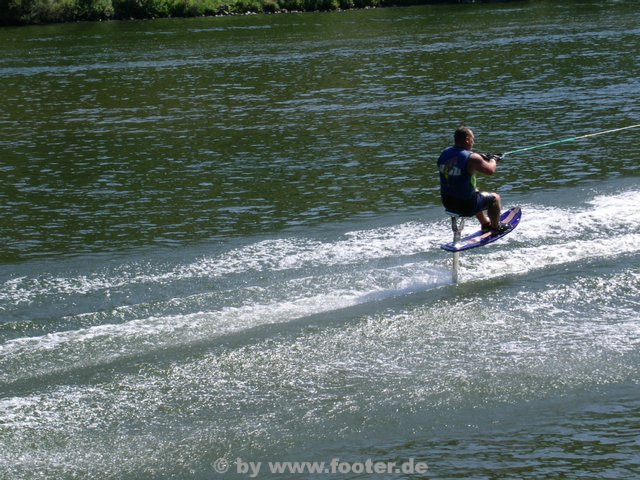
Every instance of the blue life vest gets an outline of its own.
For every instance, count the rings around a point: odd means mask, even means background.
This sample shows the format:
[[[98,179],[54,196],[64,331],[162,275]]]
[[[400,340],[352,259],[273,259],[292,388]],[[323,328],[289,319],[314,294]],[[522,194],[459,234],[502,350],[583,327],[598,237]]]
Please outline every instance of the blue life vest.
[[[441,196],[465,200],[472,198],[476,190],[476,176],[469,174],[468,169],[469,158],[472,152],[458,147],[449,147],[442,152],[437,162],[440,176]]]

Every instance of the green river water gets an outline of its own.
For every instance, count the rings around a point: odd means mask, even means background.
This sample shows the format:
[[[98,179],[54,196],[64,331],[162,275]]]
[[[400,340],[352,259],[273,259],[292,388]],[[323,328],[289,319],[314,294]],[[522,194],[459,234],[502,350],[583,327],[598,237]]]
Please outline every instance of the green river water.
[[[460,123],[473,127],[481,151],[501,152],[640,123],[640,13],[635,2],[578,0],[408,7],[343,12],[72,24],[0,29],[0,479],[170,479],[263,478],[425,478],[434,479],[633,478],[640,475],[640,244],[639,127],[507,156],[494,177],[478,179],[481,188],[500,192],[506,206],[522,206],[524,218],[516,231],[493,245],[462,254],[459,283],[452,283],[451,256],[438,247],[452,238],[448,220],[440,206],[435,161]],[[278,472],[268,462],[325,462],[318,471]],[[398,465],[374,472],[371,465]]]

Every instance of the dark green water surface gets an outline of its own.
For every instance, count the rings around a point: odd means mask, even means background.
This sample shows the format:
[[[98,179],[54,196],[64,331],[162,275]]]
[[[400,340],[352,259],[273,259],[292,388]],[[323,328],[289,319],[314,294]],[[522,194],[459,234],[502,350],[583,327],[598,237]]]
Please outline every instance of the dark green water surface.
[[[638,122],[638,21],[631,2],[527,2],[505,5],[404,8],[338,13],[83,24],[0,30],[0,174],[0,238],[4,246],[0,258],[9,261],[50,254],[79,253],[279,231],[288,226],[304,225],[438,204],[432,159],[451,142],[451,131],[462,122],[475,128],[481,150],[502,151]],[[500,186],[517,193],[635,173],[638,150],[635,134],[605,137],[584,146],[571,145],[515,157],[503,168]]]
[[[458,284],[452,281],[451,256],[438,247],[451,239],[450,223],[439,204],[435,160],[461,122],[474,128],[479,150],[500,152],[640,123],[640,12],[635,1],[582,0],[432,6],[329,13],[74,24],[0,29],[0,479],[199,480],[250,478],[245,462],[262,462],[259,478],[324,479],[631,479],[640,476],[640,185],[640,127],[507,156],[494,177],[478,179],[481,188],[501,192],[505,205],[523,207],[522,223],[503,240],[462,254]],[[357,474],[367,462],[427,463],[427,473]],[[267,462],[325,462],[328,471],[275,474]]]

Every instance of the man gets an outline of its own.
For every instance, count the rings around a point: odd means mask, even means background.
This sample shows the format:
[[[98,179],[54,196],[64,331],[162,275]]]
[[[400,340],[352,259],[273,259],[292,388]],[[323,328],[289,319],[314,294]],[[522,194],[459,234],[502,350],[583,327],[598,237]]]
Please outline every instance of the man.
[[[492,175],[496,172],[499,156],[488,156],[471,151],[475,141],[475,136],[470,128],[462,126],[455,131],[454,137],[455,145],[444,150],[438,160],[442,202],[447,210],[463,216],[476,216],[480,223],[482,230],[486,232],[490,231],[494,234],[501,233],[509,229],[507,225],[500,223],[501,199],[497,193],[480,192],[476,187],[476,173]]]

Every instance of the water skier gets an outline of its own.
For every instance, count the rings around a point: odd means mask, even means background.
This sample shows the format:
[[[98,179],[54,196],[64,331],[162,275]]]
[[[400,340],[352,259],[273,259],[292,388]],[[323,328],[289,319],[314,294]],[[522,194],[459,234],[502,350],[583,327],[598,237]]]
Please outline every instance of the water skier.
[[[501,196],[494,192],[480,192],[476,186],[476,173],[492,176],[497,171],[497,163],[500,157],[495,155],[489,156],[472,151],[475,140],[474,132],[469,128],[462,126],[455,131],[454,137],[455,145],[447,148],[441,153],[438,162],[442,203],[447,210],[464,217],[476,216],[480,223],[483,231],[490,231],[494,234],[504,233],[510,227],[500,222],[501,204]]]

